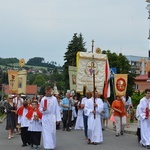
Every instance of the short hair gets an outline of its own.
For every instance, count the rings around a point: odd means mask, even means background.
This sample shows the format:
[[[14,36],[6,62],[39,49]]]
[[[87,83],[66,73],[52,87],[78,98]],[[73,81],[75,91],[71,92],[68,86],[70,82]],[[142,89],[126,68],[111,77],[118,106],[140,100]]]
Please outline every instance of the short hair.
[[[36,101],[32,101],[32,104],[34,104],[38,105],[38,102]]]
[[[45,89],[46,90],[50,90],[53,89],[49,86],[46,86]]]
[[[145,89],[145,93],[150,92],[150,89]]]

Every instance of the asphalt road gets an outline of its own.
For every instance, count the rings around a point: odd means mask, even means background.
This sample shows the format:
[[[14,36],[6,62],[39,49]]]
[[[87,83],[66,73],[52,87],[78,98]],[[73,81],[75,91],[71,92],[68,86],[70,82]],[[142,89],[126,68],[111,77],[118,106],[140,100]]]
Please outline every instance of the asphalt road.
[[[136,135],[128,134],[126,133],[122,136],[116,137],[114,131],[107,129],[104,132],[103,130],[104,141],[103,143],[96,145],[88,145],[86,139],[85,141],[84,132],[81,130],[73,130],[70,132],[66,131],[62,131],[61,129],[59,130],[57,130],[57,145],[55,149],[56,150],[144,150],[145,148],[140,146],[137,141],[137,139]],[[21,147],[22,143],[20,137],[20,135],[15,135],[13,136],[15,137],[10,140],[7,139],[7,132],[5,129],[5,119],[4,121],[1,125],[0,123],[0,150],[30,150],[30,148],[29,146],[25,147]],[[41,140],[40,150],[44,150],[43,147],[42,142]]]

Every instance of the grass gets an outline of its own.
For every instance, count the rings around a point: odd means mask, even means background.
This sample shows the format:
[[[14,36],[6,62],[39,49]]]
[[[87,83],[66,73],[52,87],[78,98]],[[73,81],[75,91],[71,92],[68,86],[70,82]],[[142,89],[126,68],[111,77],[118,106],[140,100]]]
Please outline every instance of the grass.
[[[34,68],[39,69],[43,69],[47,70],[47,67],[37,66],[28,65],[24,65],[24,67]],[[13,63],[13,66],[16,67],[20,67],[19,62],[17,63]],[[12,65],[11,63],[10,65]]]

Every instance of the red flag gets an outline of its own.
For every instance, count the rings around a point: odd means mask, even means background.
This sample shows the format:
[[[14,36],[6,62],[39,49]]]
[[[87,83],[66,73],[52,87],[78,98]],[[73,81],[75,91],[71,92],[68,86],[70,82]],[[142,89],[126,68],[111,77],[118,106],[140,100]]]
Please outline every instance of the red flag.
[[[103,92],[104,98],[106,98],[110,97],[110,85],[109,80],[110,76],[110,72],[109,69],[110,71],[109,64],[108,60],[106,61],[105,70],[105,80],[104,91]]]

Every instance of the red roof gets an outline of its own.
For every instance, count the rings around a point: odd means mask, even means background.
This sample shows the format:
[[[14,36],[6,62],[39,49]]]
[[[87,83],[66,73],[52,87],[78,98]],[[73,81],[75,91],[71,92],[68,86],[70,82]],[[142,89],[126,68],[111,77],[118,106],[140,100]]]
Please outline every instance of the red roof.
[[[26,94],[31,94],[29,95],[33,94],[37,94],[37,85],[27,85],[26,90]]]
[[[29,95],[33,95],[37,94],[37,85],[27,85],[26,88],[26,94]],[[4,85],[4,92],[7,94],[11,94],[9,90],[9,85]]]
[[[148,75],[140,75],[136,77],[135,76],[135,80],[147,80],[148,79]]]

